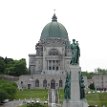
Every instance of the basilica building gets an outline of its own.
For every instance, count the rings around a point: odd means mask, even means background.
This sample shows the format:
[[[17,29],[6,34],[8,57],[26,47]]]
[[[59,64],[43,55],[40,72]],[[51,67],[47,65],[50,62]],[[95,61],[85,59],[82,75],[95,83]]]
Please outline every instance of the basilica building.
[[[40,39],[38,43],[35,46],[35,54],[29,54],[29,69],[31,74],[29,75],[23,75],[19,77],[19,81],[18,83],[19,87],[26,88],[51,88],[55,89],[59,88],[63,88],[65,83],[66,73],[66,72],[70,70],[69,67],[69,66],[71,59],[71,52],[69,39],[68,34],[66,29],[62,24],[57,21],[57,18],[55,14],[54,14],[52,18],[52,21],[47,24],[43,29],[41,33]]]

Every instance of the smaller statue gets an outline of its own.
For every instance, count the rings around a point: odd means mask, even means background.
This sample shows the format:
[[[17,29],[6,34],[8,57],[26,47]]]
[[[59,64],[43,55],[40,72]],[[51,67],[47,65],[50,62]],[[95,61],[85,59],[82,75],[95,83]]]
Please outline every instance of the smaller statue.
[[[73,43],[71,45],[71,50],[72,56],[70,64],[74,65],[79,64],[80,51],[80,50],[78,43],[79,42],[74,39],[73,40]]]
[[[71,72],[69,73],[67,73],[65,84],[64,91],[64,98],[67,100],[71,99],[71,92],[70,94],[71,88]]]
[[[83,77],[79,72],[79,78],[80,90],[80,99],[86,98],[85,97],[85,92],[84,88],[85,88]]]

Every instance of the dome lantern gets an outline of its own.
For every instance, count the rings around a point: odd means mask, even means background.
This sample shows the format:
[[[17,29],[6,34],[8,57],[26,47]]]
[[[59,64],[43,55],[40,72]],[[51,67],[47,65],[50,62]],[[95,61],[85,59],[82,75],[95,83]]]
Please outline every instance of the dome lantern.
[[[52,18],[52,21],[57,21],[57,18],[55,13]]]

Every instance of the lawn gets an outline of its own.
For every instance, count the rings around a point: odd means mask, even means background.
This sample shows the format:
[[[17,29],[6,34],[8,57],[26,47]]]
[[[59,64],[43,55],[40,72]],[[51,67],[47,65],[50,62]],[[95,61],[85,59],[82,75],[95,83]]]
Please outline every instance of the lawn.
[[[25,99],[36,98],[40,98],[42,100],[47,100],[48,96],[48,90],[42,89],[35,89],[29,90],[28,89],[21,91],[17,90],[17,93],[15,99],[23,99],[27,98]],[[106,107],[107,107],[107,97],[107,93],[89,93],[91,94],[87,94],[86,97],[87,100],[89,105],[98,105],[98,107],[102,107],[103,104],[106,105]],[[59,94],[59,98],[61,100],[59,100],[61,104],[63,102],[63,98],[64,94],[63,95],[63,90],[59,90],[58,92]]]
[[[99,105],[99,107],[102,107],[102,105],[106,105],[106,107],[107,107],[107,93],[90,93],[92,94],[87,94],[86,97],[87,100],[90,105]]]
[[[103,93],[94,93],[86,94],[86,98],[89,105],[98,105],[98,107],[102,107],[102,105],[105,105],[107,107],[107,92]],[[61,104],[62,102],[64,97],[63,90],[60,90],[59,93],[59,97]],[[72,96],[71,95],[71,97],[72,97]]]
[[[42,100],[47,100],[48,96],[48,90],[46,89],[32,89],[28,90],[30,89],[26,89],[22,91],[17,90],[17,92],[15,98],[16,99],[25,99],[36,98],[40,98]]]

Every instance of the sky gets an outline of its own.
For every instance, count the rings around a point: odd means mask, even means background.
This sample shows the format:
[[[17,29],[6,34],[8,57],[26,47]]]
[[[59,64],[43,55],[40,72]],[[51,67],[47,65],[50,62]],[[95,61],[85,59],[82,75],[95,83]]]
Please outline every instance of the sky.
[[[59,22],[64,25],[68,33],[69,39],[71,42],[73,38],[80,42],[79,43],[81,53],[80,60],[80,64],[82,71],[93,71],[97,68],[99,67],[103,69],[107,69],[107,47],[106,49],[107,43],[107,0],[0,0],[0,56],[5,57],[17,59],[26,58],[27,62],[27,66],[28,65],[29,59],[28,54],[36,53],[35,48],[36,43],[40,40],[41,33],[45,25],[50,22],[54,12],[54,9],[56,9],[55,13],[56,13]]]

